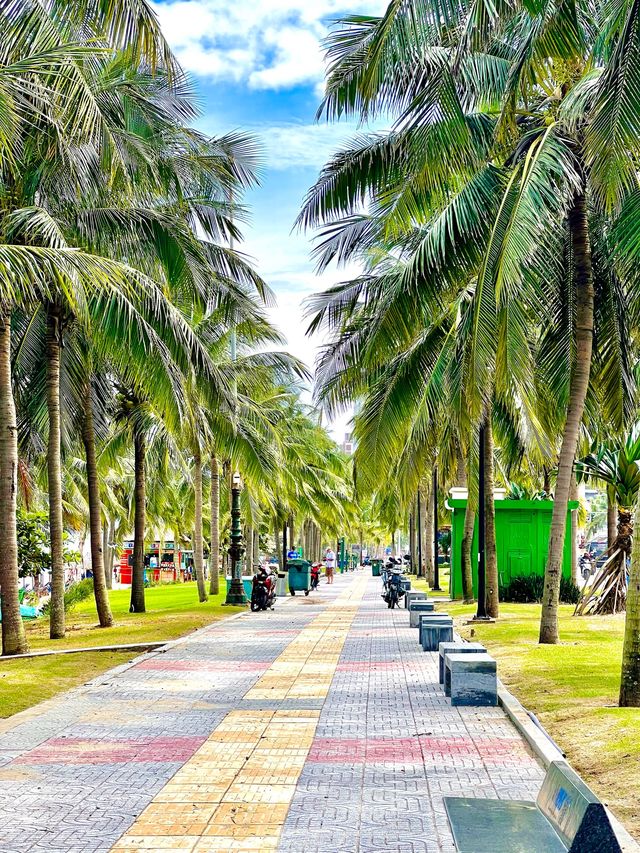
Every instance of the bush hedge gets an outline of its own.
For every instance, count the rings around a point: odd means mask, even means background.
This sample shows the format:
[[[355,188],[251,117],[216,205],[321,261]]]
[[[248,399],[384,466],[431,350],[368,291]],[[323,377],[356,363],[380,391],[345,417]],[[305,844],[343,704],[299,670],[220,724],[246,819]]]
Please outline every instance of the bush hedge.
[[[501,585],[499,592],[500,600],[509,603],[538,603],[542,601],[544,586],[544,577],[537,575],[529,575],[525,576],[514,576],[508,585]],[[560,587],[560,602],[574,604],[580,599],[580,589],[569,579],[562,577]]]
[[[66,612],[72,609],[76,604],[89,598],[93,593],[93,582],[92,578],[87,578],[70,585],[65,592],[64,599],[64,608]],[[50,611],[50,603],[48,600],[41,610],[44,615],[49,615]]]

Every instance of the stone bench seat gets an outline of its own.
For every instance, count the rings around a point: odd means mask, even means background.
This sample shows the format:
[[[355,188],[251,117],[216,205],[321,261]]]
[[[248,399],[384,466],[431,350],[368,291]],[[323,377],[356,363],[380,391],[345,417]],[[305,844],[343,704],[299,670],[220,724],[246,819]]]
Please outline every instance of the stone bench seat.
[[[621,847],[602,803],[566,762],[554,761],[549,766],[536,802],[474,798],[445,797],[444,802],[458,853],[621,853]]]
[[[435,603],[428,601],[412,601],[409,606],[409,620],[410,627],[419,627],[419,623],[420,615],[424,613],[431,613],[435,612]]]
[[[445,685],[445,695],[449,695],[445,682],[445,655],[457,653],[464,654],[469,654],[486,653],[486,648],[480,643],[474,642],[454,641],[440,643],[439,650],[439,683]]]
[[[427,594],[424,592],[411,590],[405,593],[404,601],[405,609],[408,609],[411,602],[415,601],[427,600]]]
[[[497,665],[495,659],[486,653],[466,654],[462,653],[445,655],[445,692],[448,685],[452,706],[490,707],[498,705],[497,694]]]
[[[451,625],[453,621],[451,616],[447,612],[431,611],[421,612],[418,619],[418,641],[422,643],[423,624],[425,626],[435,621],[436,622],[444,620],[448,623],[451,619]]]
[[[419,637],[421,645],[424,651],[437,652],[441,642],[448,642],[453,641],[453,619],[446,614],[420,613],[419,633]]]

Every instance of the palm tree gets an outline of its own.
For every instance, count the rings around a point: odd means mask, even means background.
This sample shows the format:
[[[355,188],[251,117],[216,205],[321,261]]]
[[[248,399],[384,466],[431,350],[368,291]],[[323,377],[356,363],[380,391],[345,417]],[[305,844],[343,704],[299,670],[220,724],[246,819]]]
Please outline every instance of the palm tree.
[[[78,158],[77,152],[98,142],[106,126],[93,93],[85,82],[81,66],[89,51],[79,46],[94,13],[97,29],[107,33],[111,47],[132,47],[140,60],[145,59],[155,66],[160,55],[174,64],[149,6],[142,0],[128,6],[107,1],[98,8],[88,3],[65,4],[65,15],[61,15],[57,1],[47,6],[34,1],[21,4],[4,3],[0,8],[2,87],[4,120],[0,140],[3,151],[0,179],[4,189],[3,219],[22,206],[51,177],[43,167],[58,160],[50,156],[54,149],[65,161],[67,188],[77,180],[80,187],[89,176],[88,159]],[[71,255],[58,246],[49,251],[20,251],[4,239],[2,245],[6,274],[18,284],[18,290],[4,288],[2,299],[3,355],[10,357],[11,312],[16,303],[41,298],[51,307],[47,337],[51,351],[49,379],[50,446],[50,485],[54,499],[50,508],[53,571],[52,637],[64,632],[59,621],[65,617],[62,607],[61,489],[58,464],[60,422],[55,390],[58,376],[59,317],[56,300],[57,286],[65,280],[75,283],[76,295],[79,281],[105,283],[109,264],[98,264],[89,256]],[[5,364],[1,372],[5,384],[0,393],[0,432],[9,439],[3,444],[0,471],[7,513],[0,528],[0,548],[5,556],[0,579],[3,592],[3,653],[10,654],[27,649],[18,610],[15,515],[17,455],[15,413],[12,397],[10,365]],[[111,283],[121,287],[126,280],[121,269]],[[29,176],[39,174],[40,182],[29,186]],[[95,42],[90,52],[99,47]]]
[[[330,71],[322,110],[331,118],[354,113],[365,119],[390,111],[400,117],[391,134],[361,137],[353,147],[337,156],[322,174],[303,211],[302,222],[327,224],[320,256],[322,263],[381,245],[391,235],[411,259],[402,282],[405,311],[433,300],[446,300],[467,272],[477,277],[478,303],[468,381],[487,394],[497,341],[493,303],[499,314],[515,312],[520,326],[512,321],[511,358],[521,380],[530,368],[522,320],[551,293],[566,293],[563,303],[572,305],[570,377],[564,414],[540,631],[540,642],[557,642],[557,607],[568,496],[590,375],[594,321],[594,247],[602,231],[594,226],[594,214],[606,220],[619,239],[609,253],[617,264],[626,264],[637,242],[630,219],[638,201],[632,177],[639,137],[629,130],[638,126],[640,104],[627,94],[634,90],[634,72],[623,61],[634,40],[635,5],[626,2],[615,16],[582,2],[570,17],[563,6],[550,3],[535,8],[522,4],[493,10],[463,9],[407,0],[390,4],[382,18],[347,18],[329,40]],[[364,277],[348,298],[376,299],[375,287]],[[374,201],[366,215],[357,210],[360,201],[370,196]]]

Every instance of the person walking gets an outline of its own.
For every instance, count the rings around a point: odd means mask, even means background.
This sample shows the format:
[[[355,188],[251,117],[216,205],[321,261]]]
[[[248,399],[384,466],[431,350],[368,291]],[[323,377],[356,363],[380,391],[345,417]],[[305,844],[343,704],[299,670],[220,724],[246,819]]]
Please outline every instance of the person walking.
[[[325,572],[327,579],[327,584],[332,584],[333,582],[334,571],[336,562],[336,556],[334,551],[330,547],[325,550],[325,557],[324,561],[325,565]]]

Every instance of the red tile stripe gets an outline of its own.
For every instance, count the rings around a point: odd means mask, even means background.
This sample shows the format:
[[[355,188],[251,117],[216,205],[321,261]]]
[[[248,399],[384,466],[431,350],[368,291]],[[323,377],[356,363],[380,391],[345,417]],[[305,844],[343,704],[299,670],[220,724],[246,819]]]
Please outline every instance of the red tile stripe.
[[[35,765],[57,764],[70,765],[115,764],[134,762],[185,762],[190,758],[207,738],[199,736],[178,736],[176,737],[148,738],[133,740],[121,740],[66,738],[52,738],[19,758],[20,764]]]

